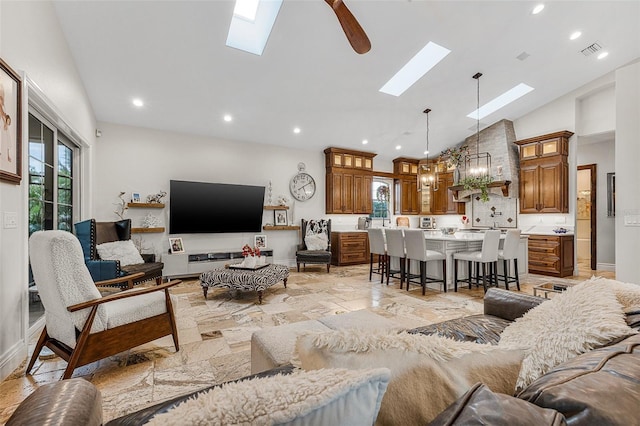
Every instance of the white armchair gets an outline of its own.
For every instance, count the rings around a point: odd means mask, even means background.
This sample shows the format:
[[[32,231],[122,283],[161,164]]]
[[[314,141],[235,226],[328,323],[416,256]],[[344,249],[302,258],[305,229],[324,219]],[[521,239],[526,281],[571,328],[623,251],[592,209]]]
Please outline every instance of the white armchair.
[[[45,325],[26,370],[30,372],[42,348],[46,346],[68,363],[62,379],[70,378],[75,368],[102,359],[170,334],[172,335],[176,351],[179,350],[178,336],[171,298],[168,289],[181,281],[174,281],[148,288],[132,290],[102,297],[96,286],[118,280],[125,281],[136,279],[136,274],[105,282],[94,283],[84,261],[82,249],[78,240],[73,234],[65,231],[38,231],[31,236],[29,242],[30,260],[33,273],[45,311]]]

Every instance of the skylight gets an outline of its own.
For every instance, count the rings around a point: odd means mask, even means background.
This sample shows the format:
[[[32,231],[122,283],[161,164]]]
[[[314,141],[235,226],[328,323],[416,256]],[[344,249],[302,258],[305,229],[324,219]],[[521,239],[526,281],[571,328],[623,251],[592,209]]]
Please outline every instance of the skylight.
[[[523,83],[521,83],[513,88],[495,98],[466,116],[470,118],[479,120],[500,109],[535,89]]]
[[[262,54],[282,4],[282,0],[236,0],[236,3],[226,43],[227,46],[235,48],[257,55]]]
[[[403,93],[445,57],[450,53],[450,50],[431,42],[429,42],[382,87],[379,91],[385,93],[395,96],[399,96]]]

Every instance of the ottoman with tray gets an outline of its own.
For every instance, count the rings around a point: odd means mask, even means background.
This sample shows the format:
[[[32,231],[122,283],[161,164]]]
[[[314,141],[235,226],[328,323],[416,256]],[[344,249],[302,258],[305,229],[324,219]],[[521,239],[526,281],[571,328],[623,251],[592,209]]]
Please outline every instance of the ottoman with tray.
[[[209,288],[227,288],[235,290],[248,291],[256,291],[258,294],[258,303],[261,304],[263,291],[282,280],[285,288],[289,274],[289,268],[285,265],[269,264],[262,267],[256,268],[238,268],[230,267],[226,269],[216,269],[200,274],[200,280],[205,299],[206,299]]]

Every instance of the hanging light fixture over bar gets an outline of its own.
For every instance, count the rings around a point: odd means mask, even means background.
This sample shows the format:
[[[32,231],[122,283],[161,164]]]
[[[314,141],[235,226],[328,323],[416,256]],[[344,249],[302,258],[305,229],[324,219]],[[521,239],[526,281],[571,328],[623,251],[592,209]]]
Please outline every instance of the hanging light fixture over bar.
[[[477,82],[477,122],[476,145],[475,153],[466,155],[465,158],[465,175],[475,177],[489,176],[491,169],[491,155],[487,152],[480,152],[479,148],[480,136],[480,119],[479,115],[480,103],[480,78],[483,74],[478,72],[473,77]]]
[[[433,187],[434,190],[437,190],[437,166],[429,161],[429,114],[432,110],[428,108],[423,111],[427,117],[426,142],[426,149],[424,153],[426,157],[426,164],[420,164],[419,174],[418,191],[422,191],[424,188]]]

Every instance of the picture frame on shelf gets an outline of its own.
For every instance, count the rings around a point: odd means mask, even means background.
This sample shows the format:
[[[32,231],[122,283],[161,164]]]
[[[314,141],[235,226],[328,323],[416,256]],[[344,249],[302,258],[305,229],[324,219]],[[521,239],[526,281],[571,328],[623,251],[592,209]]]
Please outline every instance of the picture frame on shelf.
[[[22,147],[21,140],[22,118],[21,94],[22,86],[22,82],[20,77],[7,63],[0,59],[0,180],[6,181],[15,184],[20,184],[22,177]]]
[[[254,236],[254,247],[256,247],[260,249],[263,249],[267,247],[267,236],[263,234],[259,234]]]
[[[181,253],[185,253],[184,246],[182,239],[182,238],[177,237],[179,238],[169,238],[169,245],[171,254]]]
[[[288,224],[287,214],[287,210],[283,209],[277,209],[275,210],[274,211],[274,225],[277,226],[287,226]]]
[[[141,203],[142,201],[141,194],[138,192],[132,192],[131,202],[134,203]]]

